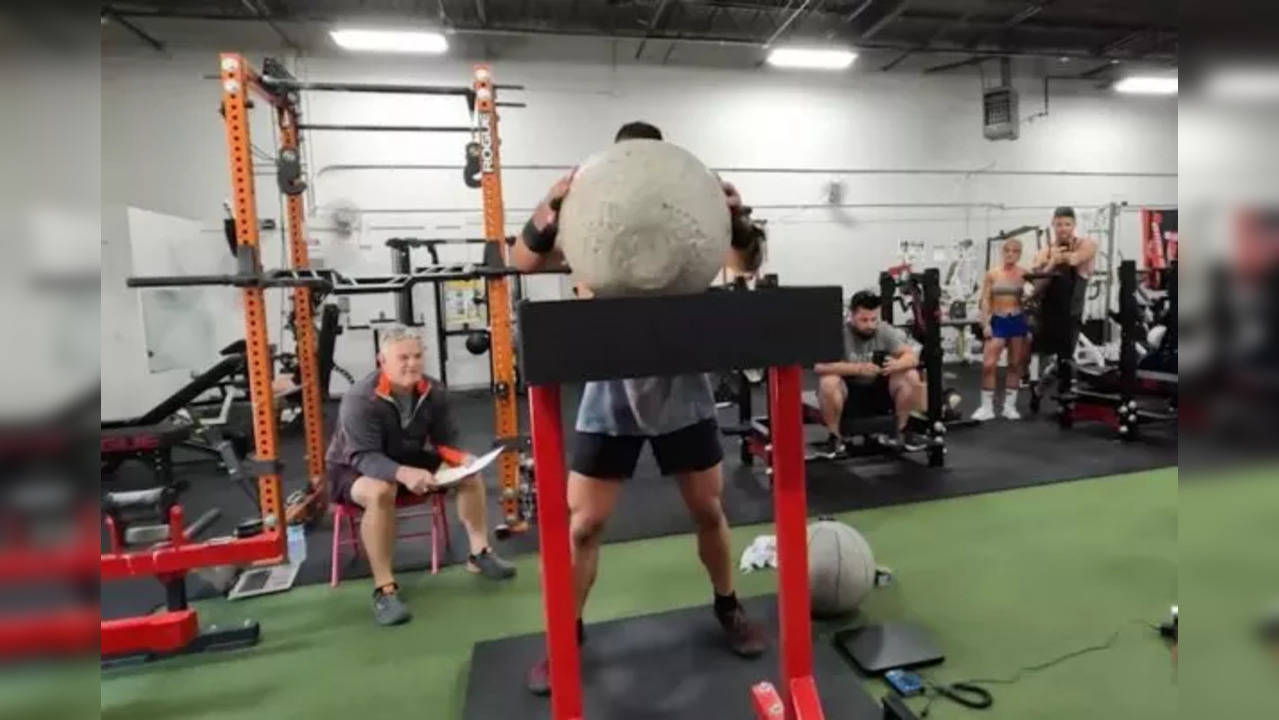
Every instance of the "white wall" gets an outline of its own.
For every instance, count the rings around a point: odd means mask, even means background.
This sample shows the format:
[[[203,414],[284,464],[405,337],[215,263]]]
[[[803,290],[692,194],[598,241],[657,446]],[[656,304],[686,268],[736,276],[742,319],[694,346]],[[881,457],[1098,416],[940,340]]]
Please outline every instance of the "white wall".
[[[980,127],[980,78],[969,74],[881,73],[868,67],[833,75],[581,62],[506,62],[494,65],[498,82],[526,84],[528,92],[504,96],[527,101],[528,108],[504,110],[500,130],[508,233],[515,230],[549,184],[567,169],[610,142],[617,125],[636,118],[652,122],[734,183],[771,227],[768,268],[790,284],[840,284],[848,291],[873,284],[879,269],[895,261],[899,240],[947,243],[966,237],[978,240],[1015,225],[1046,224],[1053,206],[1070,203],[1086,214],[1109,201],[1168,206],[1176,204],[1176,103],[1171,100],[1116,96],[1081,83],[1054,83],[1050,115],[1025,125],[1015,143],[983,140]],[[313,132],[304,140],[311,187],[307,196],[310,233],[326,265],[351,272],[384,272],[390,262],[382,241],[396,235],[461,237],[481,235],[479,192],[463,187],[458,171],[412,168],[423,165],[460,165],[465,136]],[[199,77],[215,70],[216,54],[204,51],[167,57],[132,53],[103,61],[103,201],[220,222],[222,201],[229,193],[215,83]],[[457,125],[468,121],[461,99],[317,92],[305,94],[305,122]],[[293,65],[301,78],[451,84],[469,83],[470,63],[430,60],[397,61],[312,57]],[[328,209],[343,200],[363,210],[361,233],[341,240],[329,228]],[[338,362],[356,373],[371,368],[368,338],[348,332],[339,343]],[[482,379],[484,369],[458,345],[448,368],[454,385]],[[1018,79],[1024,116],[1040,110],[1042,84],[1030,77]],[[393,310],[390,298],[359,298],[352,306],[355,321]],[[263,217],[280,218],[272,176],[261,175],[259,201]],[[1120,237],[1130,258],[1137,253],[1136,213],[1127,213]],[[271,151],[270,118],[259,108],[254,128],[256,145]],[[828,206],[825,188],[834,180],[845,185],[841,207]],[[535,292],[555,294],[558,282],[535,285]],[[429,318],[431,307],[422,290],[417,308]],[[279,256],[280,245],[267,243],[267,258]]]

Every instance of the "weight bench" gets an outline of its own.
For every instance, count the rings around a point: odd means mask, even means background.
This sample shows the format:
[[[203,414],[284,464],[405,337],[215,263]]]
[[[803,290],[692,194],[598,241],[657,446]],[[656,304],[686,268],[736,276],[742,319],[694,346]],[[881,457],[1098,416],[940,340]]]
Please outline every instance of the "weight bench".
[[[103,474],[111,474],[123,463],[129,460],[138,460],[148,465],[161,485],[174,486],[172,448],[188,440],[191,434],[191,427],[167,421],[161,421],[151,424],[110,426],[104,422],[100,437],[100,451]]]
[[[846,440],[845,450],[836,456],[806,451],[805,462],[825,462],[840,461],[861,457],[901,455],[907,452],[895,445],[888,445],[878,441],[877,436],[891,436],[897,433],[897,420],[895,414],[858,416],[853,408],[848,406],[841,421],[841,433]],[[742,446],[741,458],[744,465],[750,466],[758,457],[767,467],[771,467],[772,437],[770,417],[760,415],[741,425],[724,427],[722,434],[741,438]],[[815,391],[804,391],[801,400],[801,417],[804,425],[824,425]],[[924,451],[931,466],[937,467],[944,464],[944,440],[935,433]]]

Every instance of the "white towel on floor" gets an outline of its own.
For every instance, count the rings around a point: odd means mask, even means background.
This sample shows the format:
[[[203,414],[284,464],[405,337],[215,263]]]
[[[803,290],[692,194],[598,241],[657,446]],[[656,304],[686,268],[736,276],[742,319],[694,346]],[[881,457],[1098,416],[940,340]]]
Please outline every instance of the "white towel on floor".
[[[740,568],[744,573],[767,568],[777,568],[777,558],[776,537],[772,535],[758,536],[744,552],[741,559]]]

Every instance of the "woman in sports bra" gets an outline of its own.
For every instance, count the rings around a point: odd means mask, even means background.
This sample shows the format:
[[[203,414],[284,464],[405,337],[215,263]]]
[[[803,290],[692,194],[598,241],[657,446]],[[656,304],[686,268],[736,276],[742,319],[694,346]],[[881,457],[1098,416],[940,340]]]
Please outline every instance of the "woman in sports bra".
[[[1003,417],[1012,420],[1021,418],[1016,407],[1022,372],[1029,350],[1029,328],[1022,305],[1026,271],[1018,265],[1022,252],[1022,243],[1013,237],[1004,242],[1001,249],[1002,263],[987,272],[983,282],[980,307],[984,321],[985,343],[984,347],[981,404],[971,418],[982,421],[995,418],[994,394],[999,359],[1006,347],[1009,353],[1007,365],[1005,402],[1002,411]]]

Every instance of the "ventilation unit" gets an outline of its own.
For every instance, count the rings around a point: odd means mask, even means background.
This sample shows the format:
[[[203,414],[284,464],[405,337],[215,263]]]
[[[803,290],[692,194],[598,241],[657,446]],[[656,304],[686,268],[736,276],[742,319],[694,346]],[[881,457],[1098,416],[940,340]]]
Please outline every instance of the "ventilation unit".
[[[987,88],[983,92],[983,134],[987,140],[1017,140],[1019,132],[1018,96],[1016,90],[1010,87]]]
[[[1001,58],[1000,67],[1000,86],[991,88],[983,88],[983,136],[989,140],[1016,140],[1019,135],[1019,109],[1017,91],[1012,87],[1011,64],[1009,58]]]

